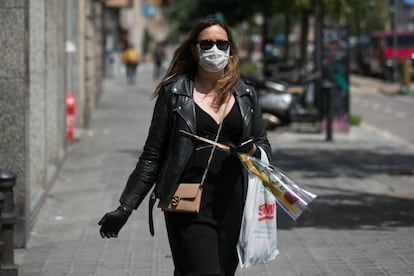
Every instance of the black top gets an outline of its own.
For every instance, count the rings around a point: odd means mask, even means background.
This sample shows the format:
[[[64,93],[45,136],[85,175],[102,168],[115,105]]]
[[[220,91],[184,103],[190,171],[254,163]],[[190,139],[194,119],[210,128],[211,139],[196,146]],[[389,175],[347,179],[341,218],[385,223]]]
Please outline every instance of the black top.
[[[227,216],[234,216],[236,211],[238,216],[242,211],[243,185],[242,167],[241,163],[236,155],[231,155],[217,148],[216,148],[205,180],[203,186],[203,190],[200,211],[197,218],[200,222],[211,223],[220,227]],[[187,183],[200,183],[209,158],[212,146],[203,142],[196,140],[195,147],[190,160],[183,172],[180,182]],[[234,144],[239,144],[242,131],[242,123],[241,114],[237,103],[234,103],[229,113],[225,116],[219,138],[218,142],[226,144],[230,142]],[[196,104],[196,112],[197,135],[213,140],[215,140],[219,125],[209,114]]]

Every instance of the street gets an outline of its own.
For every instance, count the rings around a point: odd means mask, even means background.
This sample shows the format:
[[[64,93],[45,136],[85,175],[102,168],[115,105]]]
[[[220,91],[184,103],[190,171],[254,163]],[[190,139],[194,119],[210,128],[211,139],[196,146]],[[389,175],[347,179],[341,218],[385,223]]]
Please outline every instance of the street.
[[[294,1],[98,0],[30,0],[0,1],[0,131],[0,276],[149,276],[172,276],[174,268],[162,211],[154,207],[155,238],[149,234],[149,195],[130,217],[116,239],[101,239],[98,223],[104,214],[117,209],[122,191],[142,152],[147,138],[155,101],[153,93],[159,83],[154,66],[161,57],[163,69],[189,73],[208,99],[237,79],[232,73],[258,74],[290,80],[305,80],[308,73],[322,74],[321,91],[297,89],[286,89],[299,96],[280,95],[280,104],[291,107],[286,114],[296,119],[268,132],[272,163],[317,197],[296,222],[276,206],[279,255],[273,261],[247,269],[238,268],[235,276],[414,275],[414,84],[409,83],[414,71],[414,0],[376,1]],[[128,85],[125,67],[128,47],[136,49],[129,73],[138,68],[136,83],[132,74]],[[347,118],[357,121],[361,117],[361,123],[349,127]],[[393,83],[367,76],[376,76],[402,83]],[[201,17],[212,23],[195,25]],[[219,76],[223,77],[216,88],[210,90]],[[340,128],[347,133],[335,132]]]
[[[398,89],[398,84],[386,89],[386,85],[383,85],[383,81],[379,80],[376,81],[372,79],[359,76],[355,76],[354,80],[359,86],[351,92],[351,114],[362,116],[362,121],[366,126],[376,130],[387,137],[404,146],[414,146],[414,97],[406,95],[400,95],[397,93]]]
[[[408,168],[414,164],[414,149],[407,149],[363,127],[353,127],[349,134],[335,134],[333,142],[326,142],[324,133],[301,133],[278,130],[267,133],[273,150],[273,164],[284,170],[294,179],[318,195],[310,210],[294,222],[278,208],[278,245],[280,253],[273,262],[247,269],[238,269],[236,276],[264,276],[377,275],[414,275],[414,179],[409,176],[392,175],[394,169]],[[82,139],[71,145],[67,157],[34,225],[26,251],[18,252],[19,276],[49,276],[72,275],[120,276],[135,275],[171,276],[173,268],[162,213],[154,209],[155,237],[151,237],[148,231],[148,199],[134,212],[117,239],[101,239],[97,223],[103,214],[117,207],[119,196],[144,144],[152,111],[151,95],[156,83],[151,79],[152,67],[146,64],[140,69],[137,86],[128,86],[122,77],[105,80],[103,94],[91,121],[91,125]]]

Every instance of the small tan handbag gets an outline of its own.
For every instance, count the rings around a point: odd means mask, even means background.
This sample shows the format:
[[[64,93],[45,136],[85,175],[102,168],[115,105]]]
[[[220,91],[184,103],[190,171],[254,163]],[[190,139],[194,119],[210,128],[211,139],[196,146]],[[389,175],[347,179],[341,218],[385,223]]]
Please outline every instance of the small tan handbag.
[[[177,212],[198,213],[200,208],[201,199],[203,184],[210,166],[211,160],[216,146],[214,145],[211,151],[206,168],[203,174],[202,179],[200,183],[179,183],[176,191],[168,204],[160,202],[158,207],[168,212]],[[220,124],[216,139],[217,140],[221,128],[221,124]]]
[[[199,211],[201,201],[202,187],[201,183],[180,183],[170,202],[168,204],[164,203],[163,205],[160,201],[159,207],[165,211],[172,212],[179,212],[198,213]]]
[[[202,177],[201,183],[179,183],[176,191],[168,204],[160,202],[158,207],[168,212],[180,212],[195,213],[199,213],[203,184],[207,174],[216,146],[217,145],[213,145],[207,164],[207,165]],[[222,126],[224,115],[223,113],[218,129],[215,141],[217,143]],[[227,103],[224,112],[227,110]]]

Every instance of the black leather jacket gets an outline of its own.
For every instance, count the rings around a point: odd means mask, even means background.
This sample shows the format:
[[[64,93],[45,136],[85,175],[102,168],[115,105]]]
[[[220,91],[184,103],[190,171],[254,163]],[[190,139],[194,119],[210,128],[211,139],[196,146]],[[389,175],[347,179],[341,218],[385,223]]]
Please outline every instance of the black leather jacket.
[[[152,187],[156,182],[155,196],[163,202],[168,202],[176,190],[179,179],[193,152],[193,141],[180,133],[179,130],[184,130],[195,134],[196,128],[195,108],[193,97],[194,82],[188,75],[180,75],[164,83],[161,89],[155,104],[153,116],[147,139],[141,155],[134,170],[131,174],[120,198],[120,202],[128,205],[136,209],[141,203]],[[263,123],[261,112],[257,104],[257,96],[253,88],[241,80],[236,87],[234,94],[240,108],[243,123],[242,138],[254,136],[254,143],[265,151],[270,161],[271,150]],[[245,183],[247,183],[247,173],[245,172]],[[248,185],[244,185],[245,191]]]

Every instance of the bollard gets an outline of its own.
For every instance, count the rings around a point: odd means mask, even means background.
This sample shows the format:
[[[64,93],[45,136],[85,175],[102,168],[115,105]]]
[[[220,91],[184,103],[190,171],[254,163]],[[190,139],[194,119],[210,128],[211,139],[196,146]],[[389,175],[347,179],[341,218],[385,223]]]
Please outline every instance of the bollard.
[[[411,76],[410,70],[411,60],[409,59],[403,59],[405,60],[401,60],[399,64],[400,72],[400,89],[398,92],[398,94],[403,95],[409,95],[410,93],[410,74]]]
[[[333,82],[326,80],[322,82],[322,90],[325,96],[326,102],[326,141],[331,141],[333,140],[332,135],[333,130],[332,129],[333,120],[332,107],[332,92],[335,86]]]
[[[13,187],[15,187],[17,175],[10,171],[0,171],[0,191],[4,196],[4,206],[1,215],[1,219],[2,229],[1,233],[0,240],[4,243],[0,263],[1,267],[0,270],[0,275],[5,276],[18,276],[18,271],[17,267],[14,262],[14,224],[16,220],[16,217],[14,209],[14,202]]]

